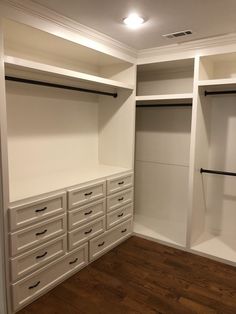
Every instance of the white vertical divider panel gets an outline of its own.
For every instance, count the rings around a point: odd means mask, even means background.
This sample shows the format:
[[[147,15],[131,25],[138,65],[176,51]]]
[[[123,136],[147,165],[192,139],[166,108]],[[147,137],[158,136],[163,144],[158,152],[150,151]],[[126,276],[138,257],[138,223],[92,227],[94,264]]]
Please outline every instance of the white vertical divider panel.
[[[99,119],[99,162],[102,164],[127,168],[133,168],[134,162],[134,147],[135,125],[135,91],[127,91],[118,89],[118,98],[115,98],[100,96],[98,113]],[[136,67],[132,66],[129,72],[124,71],[124,76],[129,76],[132,78],[133,85],[135,81]],[[127,79],[124,77],[123,82]]]
[[[196,57],[195,66],[195,77],[193,101],[193,117],[190,162],[190,181],[189,185],[190,189],[190,209],[188,219],[188,229],[187,238],[189,247],[195,242],[204,231],[205,227],[206,199],[205,200],[206,186],[206,182],[200,172],[200,168],[208,168],[209,133],[209,123],[210,119],[208,119],[211,109],[209,98],[206,102],[206,98],[203,94],[203,91],[199,90],[198,86],[200,62],[199,57]]]
[[[0,15],[0,279],[0,314],[7,314],[7,307],[9,307],[9,298],[6,297],[10,295],[7,287],[8,269],[8,251],[7,230],[5,230],[4,225],[7,226],[7,212],[9,196],[8,185],[8,168],[7,145],[7,136],[6,113],[5,86],[4,58],[3,35],[2,25],[3,21],[2,17]]]

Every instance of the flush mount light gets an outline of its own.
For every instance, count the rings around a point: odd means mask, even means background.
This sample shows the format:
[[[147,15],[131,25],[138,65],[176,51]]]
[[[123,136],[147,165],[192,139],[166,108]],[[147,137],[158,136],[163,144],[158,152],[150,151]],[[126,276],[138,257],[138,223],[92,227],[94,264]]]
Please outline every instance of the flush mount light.
[[[129,27],[133,29],[136,29],[137,28],[144,23],[144,18],[141,17],[137,14],[135,13],[130,14],[128,17],[127,17],[123,19],[123,23]]]

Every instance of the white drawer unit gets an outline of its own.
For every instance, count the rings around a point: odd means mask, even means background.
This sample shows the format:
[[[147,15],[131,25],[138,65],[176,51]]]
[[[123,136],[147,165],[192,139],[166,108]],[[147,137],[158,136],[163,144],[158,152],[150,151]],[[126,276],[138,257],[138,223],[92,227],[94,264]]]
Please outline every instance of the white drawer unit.
[[[22,253],[25,251],[34,247],[63,234],[66,230],[66,214],[61,215],[42,222],[23,229],[10,234],[11,252],[12,256]]]
[[[118,209],[118,208],[127,204],[133,202],[133,189],[128,189],[123,191],[112,195],[107,197],[107,212]]]
[[[16,257],[11,259],[11,275],[13,281],[15,281],[29,273],[34,271],[48,263],[65,254],[67,247],[67,239],[66,235],[64,235],[55,239],[28,252]]]
[[[86,244],[56,261],[53,262],[32,274],[12,285],[13,303],[13,307],[14,311],[18,310],[44,293],[52,288],[70,275],[87,265],[88,261],[88,245]]]
[[[129,173],[118,177],[111,178],[107,180],[107,193],[108,195],[114,193],[121,191],[121,190],[129,188],[133,186],[133,173]]]
[[[105,218],[103,217],[81,227],[70,232],[68,232],[68,236],[69,250],[73,250],[75,248],[79,246],[93,237],[97,236],[105,231]]]
[[[93,260],[97,258],[121,242],[132,234],[132,220],[129,220],[125,222],[116,227],[93,239],[89,241],[90,255],[90,260]]]
[[[133,203],[131,203],[127,205],[118,209],[107,214],[107,229],[109,229],[128,219],[132,217],[133,213]]]
[[[106,209],[106,199],[102,199],[84,206],[77,208],[79,209],[72,210],[68,212],[68,229],[71,230],[76,228],[95,219],[104,215],[105,215]]]
[[[101,181],[94,184],[86,185],[83,186],[78,188],[68,190],[68,208],[70,209],[78,207],[101,198],[104,198],[106,195],[106,181]]]
[[[33,202],[23,203],[19,205],[13,205],[9,207],[9,211],[10,229],[12,231],[29,225],[33,223],[36,223],[44,219],[47,219],[53,216],[61,214],[66,211],[66,192],[58,194],[45,198],[41,198]]]

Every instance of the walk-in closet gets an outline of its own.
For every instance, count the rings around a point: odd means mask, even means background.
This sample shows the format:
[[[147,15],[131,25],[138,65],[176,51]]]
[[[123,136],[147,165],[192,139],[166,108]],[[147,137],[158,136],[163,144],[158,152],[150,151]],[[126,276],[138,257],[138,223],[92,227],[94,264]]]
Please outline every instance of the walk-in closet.
[[[236,46],[235,1],[202,0],[98,1],[66,0],[0,0],[0,280],[0,314],[130,314],[158,313],[173,314],[236,314]]]

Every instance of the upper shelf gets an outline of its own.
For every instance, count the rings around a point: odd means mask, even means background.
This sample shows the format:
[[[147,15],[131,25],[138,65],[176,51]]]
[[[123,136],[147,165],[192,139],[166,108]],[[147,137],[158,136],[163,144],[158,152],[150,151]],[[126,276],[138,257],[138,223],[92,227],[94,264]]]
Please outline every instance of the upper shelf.
[[[43,74],[47,74],[48,77],[53,78],[62,78],[69,80],[73,83],[80,82],[92,84],[94,86],[99,89],[105,87],[126,89],[127,90],[133,90],[135,87],[129,84],[113,80],[104,78],[97,76],[67,69],[41,63],[24,59],[8,56],[4,56],[4,60],[7,70],[15,69],[18,70],[23,70],[29,72],[29,71],[35,74],[39,73]]]
[[[204,87],[210,87],[208,88],[212,91],[217,90],[220,88],[226,90],[231,89],[236,87],[236,78],[230,78],[226,79],[218,79],[204,80],[200,80],[198,81],[198,85]]]
[[[156,95],[140,96],[136,96],[136,103],[139,104],[147,105],[150,104],[183,104],[190,103],[192,102],[193,94],[191,93],[185,93],[181,94],[174,94]]]

